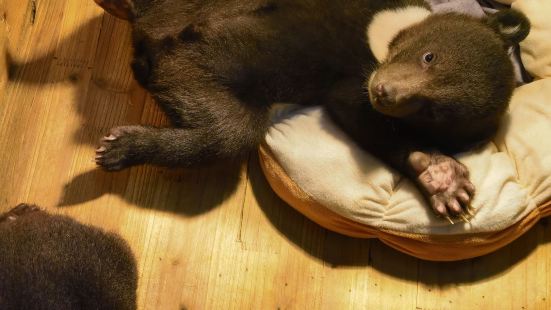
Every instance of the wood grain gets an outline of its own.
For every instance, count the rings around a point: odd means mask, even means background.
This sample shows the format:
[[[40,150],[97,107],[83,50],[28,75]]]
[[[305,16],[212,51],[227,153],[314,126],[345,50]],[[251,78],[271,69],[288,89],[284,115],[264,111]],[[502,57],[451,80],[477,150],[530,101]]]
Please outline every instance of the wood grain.
[[[452,263],[424,262],[394,251],[376,240],[359,240],[343,237],[320,228],[287,206],[272,192],[263,177],[255,153],[243,160],[206,168],[169,170],[150,167],[138,167],[118,173],[106,173],[96,169],[93,160],[95,143],[111,126],[138,123],[165,125],[166,120],[155,104],[133,80],[129,67],[131,54],[128,24],[105,13],[90,0],[0,0],[0,51],[7,57],[1,57],[0,88],[0,210],[6,210],[19,202],[34,202],[55,213],[62,213],[120,234],[130,243],[139,263],[139,309],[328,309],[551,309],[551,229],[545,220],[513,244],[493,254],[481,258]]]

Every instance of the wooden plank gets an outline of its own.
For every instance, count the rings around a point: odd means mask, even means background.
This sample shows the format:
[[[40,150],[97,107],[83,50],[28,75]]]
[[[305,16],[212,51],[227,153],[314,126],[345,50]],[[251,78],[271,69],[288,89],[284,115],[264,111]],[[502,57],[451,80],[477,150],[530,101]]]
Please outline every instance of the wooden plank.
[[[548,279],[545,275],[549,273],[549,266],[546,258],[549,253],[548,237],[545,232],[546,228],[541,222],[526,234],[510,245],[489,255],[479,258],[464,261],[448,263],[441,263],[421,262],[419,270],[419,278],[420,286],[417,305],[420,309],[465,309],[498,307],[502,309],[544,309],[549,306],[548,299]]]
[[[52,92],[49,87],[42,87],[41,83],[46,83],[48,71],[54,58],[49,54],[56,46],[61,30],[61,19],[51,17],[63,10],[66,1],[43,2],[36,14],[34,24],[24,23],[21,29],[28,29],[24,31],[14,31],[15,27],[8,25],[8,41],[22,43],[16,48],[7,47],[14,61],[20,63],[36,60],[40,62],[40,66],[18,66],[13,63],[15,74],[7,85],[0,106],[0,127],[3,133],[0,137],[0,144],[9,148],[10,152],[5,152],[1,173],[10,180],[0,191],[0,196],[5,197],[7,205],[12,205],[17,202],[28,199],[28,193],[34,170],[33,163],[36,159],[37,146],[47,124],[46,116],[50,107]],[[12,19],[15,25],[21,25],[23,19],[10,12],[19,12],[18,7],[8,2],[8,24]],[[28,16],[24,14],[20,16]]]
[[[0,148],[0,210],[5,210],[22,201],[36,202],[51,211],[67,214],[81,221],[120,233],[131,245],[139,265],[138,305],[140,309],[305,309],[472,309],[497,307],[501,309],[551,309],[551,228],[545,220],[513,244],[491,255],[467,261],[448,263],[423,262],[395,251],[378,241],[347,238],[324,230],[282,202],[271,190],[263,177],[255,154],[251,153],[245,164],[236,162],[200,169],[163,169],[151,167],[138,167],[118,173],[107,173],[96,169],[93,158],[97,140],[113,126],[131,124],[167,125],[167,120],[152,100],[133,80],[129,66],[131,56],[129,24],[104,14],[91,0],[32,0],[12,1],[0,0],[0,51],[11,55],[16,72],[9,80],[7,73],[8,63],[0,59]]]

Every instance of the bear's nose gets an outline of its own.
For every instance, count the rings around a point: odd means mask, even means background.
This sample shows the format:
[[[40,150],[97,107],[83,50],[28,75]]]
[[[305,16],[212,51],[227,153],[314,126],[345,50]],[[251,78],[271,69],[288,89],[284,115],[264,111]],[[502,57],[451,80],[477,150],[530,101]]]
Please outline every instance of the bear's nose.
[[[373,90],[374,99],[378,101],[381,104],[390,105],[395,103],[397,92],[396,88],[391,84],[393,83],[385,83],[381,82],[381,83],[376,84]]]
[[[376,85],[375,90],[375,95],[380,98],[383,98],[387,96],[387,92],[385,87],[383,83],[380,83]]]

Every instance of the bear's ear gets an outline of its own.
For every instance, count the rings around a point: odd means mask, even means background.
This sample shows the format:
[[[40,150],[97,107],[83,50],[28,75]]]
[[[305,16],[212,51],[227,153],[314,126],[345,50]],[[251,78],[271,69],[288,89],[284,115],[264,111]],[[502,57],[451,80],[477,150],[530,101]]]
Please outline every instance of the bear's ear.
[[[527,17],[521,12],[511,9],[504,9],[506,10],[501,10],[494,14],[488,17],[486,21],[489,26],[501,36],[508,46],[517,44],[523,40],[528,36],[530,29],[530,23]]]

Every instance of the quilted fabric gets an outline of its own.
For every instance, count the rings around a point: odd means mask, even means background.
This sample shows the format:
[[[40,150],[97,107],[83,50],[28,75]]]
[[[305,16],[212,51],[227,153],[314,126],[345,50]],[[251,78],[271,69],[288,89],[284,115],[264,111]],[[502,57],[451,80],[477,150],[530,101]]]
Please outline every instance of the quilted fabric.
[[[500,231],[519,221],[538,206],[551,199],[551,141],[548,137],[551,131],[551,78],[534,82],[517,89],[512,100],[509,114],[501,131],[493,141],[480,150],[458,156],[459,160],[468,166],[472,180],[477,189],[477,194],[473,203],[476,215],[470,223],[458,223],[452,226],[446,221],[435,217],[413,184],[388,168],[378,160],[355,145],[328,117],[322,108],[316,107],[294,111],[272,126],[266,138],[266,144],[277,161],[292,180],[306,193],[330,210],[344,217],[369,226],[392,231],[436,235],[479,233]]]

